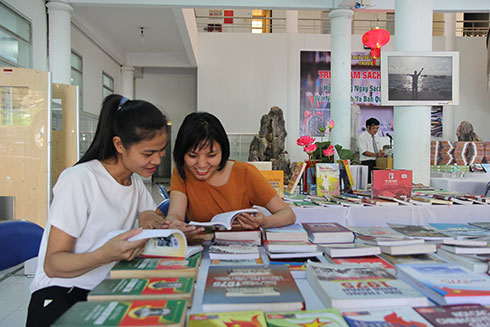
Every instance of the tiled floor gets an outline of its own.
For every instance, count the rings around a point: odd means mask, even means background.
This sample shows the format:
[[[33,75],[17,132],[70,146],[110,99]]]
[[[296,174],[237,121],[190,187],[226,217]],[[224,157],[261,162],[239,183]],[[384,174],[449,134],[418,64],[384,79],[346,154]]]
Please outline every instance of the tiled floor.
[[[28,305],[30,298],[29,286],[32,280],[32,278],[24,276],[23,264],[17,266],[0,272],[0,327],[12,327],[25,326]],[[160,202],[162,198],[159,192],[157,185],[147,184],[147,187],[151,194],[156,204]]]

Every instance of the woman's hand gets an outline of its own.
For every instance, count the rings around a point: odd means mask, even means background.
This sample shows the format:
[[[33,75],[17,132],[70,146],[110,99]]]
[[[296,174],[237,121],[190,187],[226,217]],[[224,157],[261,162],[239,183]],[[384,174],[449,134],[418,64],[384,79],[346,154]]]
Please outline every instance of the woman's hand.
[[[120,261],[123,260],[129,261],[132,260],[138,256],[143,252],[145,245],[148,240],[149,239],[145,239],[136,241],[128,241],[128,239],[140,233],[143,228],[140,228],[136,230],[130,230],[121,234],[116,236],[108,241],[98,250],[101,254],[106,262]]]
[[[170,229],[177,229],[181,231],[185,234],[186,238],[189,239],[202,232],[205,229],[202,227],[200,227],[186,224],[185,222],[178,220],[167,220],[169,230]]]
[[[165,218],[157,214],[156,212],[152,211],[144,211],[146,212],[142,212],[139,216],[139,227],[141,227],[145,229],[167,229],[169,224],[168,223],[165,219]]]
[[[238,223],[238,226],[244,229],[257,229],[262,226],[263,222],[265,218],[264,214],[260,212],[253,213],[255,214],[242,213],[237,216],[234,221]]]

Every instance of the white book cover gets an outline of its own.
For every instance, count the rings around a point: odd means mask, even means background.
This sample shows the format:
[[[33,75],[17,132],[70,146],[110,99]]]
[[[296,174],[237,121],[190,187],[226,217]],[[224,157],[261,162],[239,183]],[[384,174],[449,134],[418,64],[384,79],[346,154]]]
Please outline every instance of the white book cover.
[[[258,210],[253,208],[249,208],[247,209],[242,209],[223,213],[215,215],[209,222],[199,222],[191,221],[188,225],[202,226],[206,227],[207,226],[221,226],[227,229],[227,230],[231,230],[233,221],[238,215],[243,213],[252,214],[252,215],[258,212]]]
[[[340,171],[338,163],[316,163],[316,176],[317,192],[317,196],[332,195],[336,195],[340,194],[340,185],[339,181],[340,177]]]
[[[486,305],[490,305],[490,276],[483,274],[477,274],[466,270],[458,266],[442,263],[440,264],[403,264],[397,265],[399,272],[399,277],[423,293],[436,303],[440,305],[449,304],[476,303]]]
[[[340,310],[348,310],[356,308],[375,308],[401,306],[423,306],[428,305],[428,300],[422,294],[415,290],[404,282],[398,279],[385,269],[377,266],[347,265],[322,264],[307,262],[307,280],[320,298],[327,307],[333,307]]]

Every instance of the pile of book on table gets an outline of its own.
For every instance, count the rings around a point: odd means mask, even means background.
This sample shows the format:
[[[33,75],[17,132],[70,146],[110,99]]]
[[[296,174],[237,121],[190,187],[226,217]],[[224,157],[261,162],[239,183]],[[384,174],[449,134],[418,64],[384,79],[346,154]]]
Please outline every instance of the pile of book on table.
[[[467,224],[433,223],[426,226],[416,225],[388,224],[384,226],[344,226],[335,222],[319,222],[298,224],[243,233],[234,240],[229,234],[205,243],[206,256],[218,255],[210,259],[206,280],[201,281],[205,292],[196,312],[186,313],[192,303],[203,247],[189,248],[182,233],[175,231],[165,231],[165,237],[157,231],[150,231],[152,238],[143,256],[128,262],[119,262],[111,270],[111,279],[105,280],[88,294],[88,301],[75,304],[52,326],[267,326],[367,326],[371,324],[384,326],[490,326],[490,314],[485,305],[490,305],[489,249],[490,223],[483,222]],[[301,285],[308,285],[324,306],[324,310],[306,310],[305,299],[296,282],[305,278]]]

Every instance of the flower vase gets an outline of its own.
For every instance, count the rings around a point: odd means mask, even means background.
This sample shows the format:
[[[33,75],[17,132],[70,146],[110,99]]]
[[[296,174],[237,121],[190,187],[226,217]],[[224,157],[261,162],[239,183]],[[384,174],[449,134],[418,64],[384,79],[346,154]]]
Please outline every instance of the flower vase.
[[[310,160],[306,162],[306,165],[303,177],[303,193],[305,194],[316,195],[316,164],[319,160]]]

